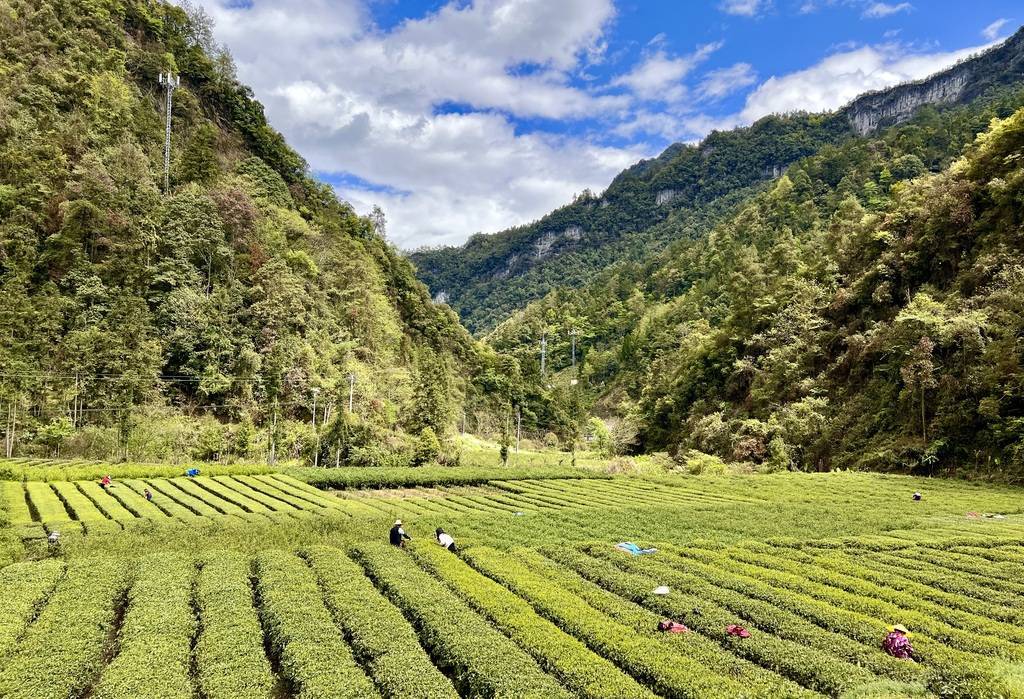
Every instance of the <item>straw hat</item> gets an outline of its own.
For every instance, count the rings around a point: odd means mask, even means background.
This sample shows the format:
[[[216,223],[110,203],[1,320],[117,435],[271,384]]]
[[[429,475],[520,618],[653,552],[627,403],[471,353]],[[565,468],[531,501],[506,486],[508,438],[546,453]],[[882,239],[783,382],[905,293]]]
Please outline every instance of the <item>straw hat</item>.
[[[401,526],[402,525],[402,521],[400,519],[396,519],[395,523],[393,523],[397,526]]]
[[[908,629],[902,624],[898,624],[891,627],[891,631],[895,632],[899,632],[907,636],[909,633]]]

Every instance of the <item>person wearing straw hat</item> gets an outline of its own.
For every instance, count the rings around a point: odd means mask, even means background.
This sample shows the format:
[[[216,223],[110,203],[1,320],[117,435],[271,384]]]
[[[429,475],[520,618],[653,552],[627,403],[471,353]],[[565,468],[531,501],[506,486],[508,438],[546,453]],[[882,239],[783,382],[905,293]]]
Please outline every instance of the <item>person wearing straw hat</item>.
[[[389,538],[390,544],[400,547],[404,547],[406,541],[412,538],[406,533],[402,527],[402,521],[397,518],[389,533]]]
[[[884,639],[882,645],[883,650],[895,658],[906,660],[913,660],[914,651],[909,638],[910,634],[907,628],[900,623],[891,627],[889,632]]]

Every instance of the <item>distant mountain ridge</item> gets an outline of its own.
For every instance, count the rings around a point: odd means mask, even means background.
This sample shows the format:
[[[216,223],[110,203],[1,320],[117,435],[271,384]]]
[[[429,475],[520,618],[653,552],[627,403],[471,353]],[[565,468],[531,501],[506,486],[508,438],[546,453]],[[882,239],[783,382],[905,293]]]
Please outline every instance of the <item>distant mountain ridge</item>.
[[[1005,41],[987,51],[921,80],[902,84],[883,90],[862,95],[839,111],[848,118],[857,135],[867,135],[879,129],[907,121],[922,105],[941,105],[967,102],[979,96],[990,87],[1024,81],[1024,28]]]
[[[969,102],[994,87],[1024,82],[1024,29],[1000,45],[926,79],[866,94],[833,113],[768,116],[748,127],[710,134],[697,146],[674,143],[656,158],[641,161],[618,175],[600,196],[586,192],[571,203],[532,223],[492,234],[476,234],[462,246],[417,251],[410,255],[420,279],[428,285],[436,300],[448,303],[472,332],[485,333],[517,310],[554,289],[583,285],[597,272],[617,262],[655,253],[680,235],[700,235],[699,230],[667,223],[673,217],[691,218],[692,209],[717,202],[724,205],[750,188],[756,189],[780,176],[788,165],[824,147],[905,121],[925,105],[948,106]]]

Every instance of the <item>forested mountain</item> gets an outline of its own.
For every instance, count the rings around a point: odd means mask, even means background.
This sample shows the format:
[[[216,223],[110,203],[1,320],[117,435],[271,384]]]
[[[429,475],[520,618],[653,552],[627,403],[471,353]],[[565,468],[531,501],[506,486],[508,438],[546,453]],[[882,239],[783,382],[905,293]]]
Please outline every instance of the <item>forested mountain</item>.
[[[696,469],[711,462],[700,453],[765,469],[843,467],[1024,476],[1024,305],[1024,86],[990,88],[970,104],[947,109],[923,108],[912,120],[873,135],[826,146],[791,165],[781,178],[720,219],[706,236],[691,238],[681,228],[679,239],[655,258],[610,268],[580,290],[556,290],[504,322],[487,339],[499,351],[519,357],[524,367],[536,367],[537,338],[547,337],[549,384],[565,385],[572,376],[570,342],[575,332],[581,391],[617,429],[619,448],[629,451],[667,450]]]
[[[1019,32],[1002,45],[927,79],[864,96],[837,112],[821,115],[798,114],[766,117],[748,128],[713,133],[697,146],[674,144],[655,159],[641,162],[620,174],[600,196],[584,191],[572,203],[531,224],[490,235],[476,234],[463,246],[424,250],[411,254],[420,278],[455,310],[472,332],[486,333],[517,309],[555,289],[583,286],[597,272],[616,262],[640,260],[681,237],[701,237],[706,224],[755,189],[768,186],[791,164],[829,144],[836,144],[906,120],[924,105],[964,105],[998,87],[1024,81],[1024,32]]]
[[[378,463],[411,451],[413,437],[430,453],[451,426],[473,376],[483,376],[494,357],[475,343],[450,310],[435,305],[407,262],[327,187],[310,179],[305,163],[268,124],[250,90],[238,82],[230,58],[213,43],[209,23],[201,13],[154,0],[0,0],[0,429],[5,439],[0,455],[54,452],[61,447],[95,457],[118,451],[139,458],[195,458],[224,456],[312,456],[319,443],[321,460]],[[163,193],[164,92],[157,78],[168,71],[182,79],[174,95],[170,190]],[[354,414],[347,415],[351,374]]]

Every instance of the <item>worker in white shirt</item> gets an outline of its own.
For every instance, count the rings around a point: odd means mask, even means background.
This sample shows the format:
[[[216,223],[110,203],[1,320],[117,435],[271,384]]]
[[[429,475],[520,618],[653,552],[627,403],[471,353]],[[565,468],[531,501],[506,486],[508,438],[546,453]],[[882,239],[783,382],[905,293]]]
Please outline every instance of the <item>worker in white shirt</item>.
[[[440,527],[436,529],[436,538],[439,545],[454,553],[457,552],[457,548],[454,539]]]

